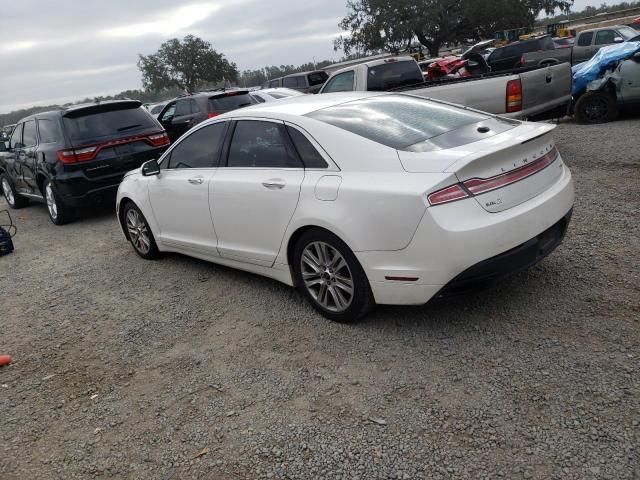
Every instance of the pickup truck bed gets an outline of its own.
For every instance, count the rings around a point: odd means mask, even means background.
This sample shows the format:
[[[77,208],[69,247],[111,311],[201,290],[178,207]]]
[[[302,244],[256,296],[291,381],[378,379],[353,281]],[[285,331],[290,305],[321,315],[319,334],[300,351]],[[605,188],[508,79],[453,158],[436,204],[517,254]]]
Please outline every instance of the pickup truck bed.
[[[557,111],[564,115],[571,101],[571,67],[567,63],[558,65],[526,67],[508,71],[494,72],[467,77],[427,81],[417,84],[392,90],[456,103],[487,112],[514,118],[541,118],[542,114],[550,118]],[[509,81],[521,81],[522,99],[522,110],[515,112],[505,112],[506,98],[506,86]]]

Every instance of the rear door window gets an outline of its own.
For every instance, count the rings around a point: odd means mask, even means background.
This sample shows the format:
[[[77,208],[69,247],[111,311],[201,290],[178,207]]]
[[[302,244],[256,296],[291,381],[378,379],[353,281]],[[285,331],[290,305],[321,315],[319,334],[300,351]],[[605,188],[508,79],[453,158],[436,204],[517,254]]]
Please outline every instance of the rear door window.
[[[592,42],[593,38],[593,32],[587,32],[580,34],[577,44],[579,46],[590,46]]]
[[[385,91],[391,89],[419,83],[425,81],[422,72],[415,61],[400,61],[396,62],[386,63],[368,68],[367,81],[367,90],[372,91]]]
[[[35,120],[29,120],[24,123],[23,139],[23,143],[24,147],[32,147],[36,145],[37,141],[36,124]]]
[[[192,114],[191,109],[191,102],[188,100],[181,100],[177,102],[177,104],[175,114],[175,116],[183,116]]]
[[[175,103],[170,103],[167,107],[167,108],[161,118],[161,121],[164,122],[170,121],[175,115],[176,109],[176,103],[174,102]]]
[[[222,144],[227,126],[227,122],[220,122],[200,128],[183,139],[171,152],[166,168],[172,169],[195,168],[210,168],[217,167]]]
[[[291,77],[285,77],[283,80],[283,85],[284,87],[293,88],[302,88],[306,87],[305,80],[303,76],[295,76]]]
[[[348,71],[337,75],[330,79],[325,87],[324,86],[323,93],[341,92],[353,91],[354,85],[354,71]]]
[[[615,30],[601,30],[596,33],[595,45],[606,45],[614,43],[615,36],[618,36]]]
[[[53,120],[47,119],[38,119],[38,127],[40,138],[41,143],[54,143],[58,142],[59,136],[57,125]]]
[[[229,150],[227,166],[233,168],[263,168],[267,169],[282,168],[303,168],[287,141],[287,135],[284,124],[264,121],[242,120],[237,122]]]
[[[93,114],[93,109],[87,109],[87,113],[79,112],[71,112],[72,117],[64,117],[63,122],[71,140],[75,142],[96,139],[105,137],[128,136],[136,135],[146,131],[160,130],[152,116],[143,107],[131,108],[119,108],[115,105],[113,110],[101,111]]]
[[[269,87],[271,88],[275,88],[280,86],[280,79],[276,79],[269,82]]]
[[[297,152],[304,164],[305,168],[327,168],[328,166],[326,162],[310,141],[306,137],[306,136],[297,129],[289,126],[286,126]]]

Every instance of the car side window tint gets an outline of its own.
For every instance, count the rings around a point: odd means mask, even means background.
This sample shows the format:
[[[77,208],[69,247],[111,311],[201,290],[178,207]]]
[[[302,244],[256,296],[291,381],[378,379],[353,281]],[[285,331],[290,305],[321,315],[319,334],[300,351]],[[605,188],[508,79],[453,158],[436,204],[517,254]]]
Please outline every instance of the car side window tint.
[[[38,119],[38,128],[40,136],[41,143],[54,143],[58,142],[59,136],[58,130],[57,126],[55,122],[49,119]]]
[[[21,123],[14,128],[10,140],[10,148],[20,148],[23,146],[22,141],[22,136],[23,124]]]
[[[24,122],[23,141],[24,147],[32,147],[37,144],[37,140],[36,125],[35,120],[32,120]]]
[[[328,81],[322,93],[340,92],[351,91],[353,90],[354,75],[354,71],[349,71],[337,75]]]
[[[191,114],[191,108],[190,101],[188,100],[180,100],[179,102],[178,100],[176,107],[175,116],[180,116],[187,115]]]
[[[265,103],[265,99],[258,94],[252,94],[253,98],[259,103]]]
[[[176,108],[176,103],[171,103],[167,108],[161,118],[161,121],[165,122],[170,120],[175,116]]]
[[[269,83],[269,87],[272,88],[276,88],[280,86],[279,84],[279,80],[274,80],[270,82]]]
[[[287,77],[283,79],[283,85],[284,87],[293,88],[303,87],[304,85],[304,78],[299,76],[295,76],[291,77]],[[299,81],[302,80],[302,82]]]
[[[287,129],[290,135],[296,150],[299,156],[304,164],[305,168],[327,168],[328,165],[324,159],[304,134],[297,129],[287,125]]]
[[[614,43],[614,40],[617,35],[614,30],[602,30],[597,32],[595,41],[595,45],[605,45]]]
[[[198,113],[201,111],[197,103],[194,99],[192,99],[190,100],[191,106],[191,113]]]
[[[303,166],[292,151],[287,142],[286,131],[283,124],[263,121],[244,120],[237,123],[229,149],[227,167],[272,168],[302,168]]]
[[[171,152],[170,157],[167,162],[167,168],[172,169],[195,168],[210,168],[217,167],[219,156],[227,126],[227,122],[220,122],[200,128],[183,139]]]
[[[592,42],[593,36],[593,32],[592,32],[581,33],[577,43],[579,47],[580,46],[590,46]]]

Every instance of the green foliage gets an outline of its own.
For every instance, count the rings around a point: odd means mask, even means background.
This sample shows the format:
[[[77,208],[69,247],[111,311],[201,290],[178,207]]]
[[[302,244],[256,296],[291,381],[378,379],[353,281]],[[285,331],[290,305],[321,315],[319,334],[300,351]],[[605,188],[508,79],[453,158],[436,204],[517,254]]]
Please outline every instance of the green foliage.
[[[166,41],[155,54],[147,55],[139,55],[138,66],[142,74],[142,82],[145,89],[151,91],[158,92],[177,87],[186,91],[196,91],[198,87],[214,84],[223,81],[237,81],[238,73],[236,65],[228,61],[224,56],[213,49],[210,43],[188,34],[182,41],[176,38]]]
[[[348,0],[347,5],[348,13],[338,25],[349,34],[337,38],[334,44],[334,50],[342,49],[347,55],[352,52],[377,53],[383,50],[396,53],[409,47],[415,38],[428,49],[431,56],[437,56],[442,45],[490,37],[498,30],[521,27],[533,27],[536,17],[542,12],[552,13],[556,8],[567,9],[574,0],[363,0]]]

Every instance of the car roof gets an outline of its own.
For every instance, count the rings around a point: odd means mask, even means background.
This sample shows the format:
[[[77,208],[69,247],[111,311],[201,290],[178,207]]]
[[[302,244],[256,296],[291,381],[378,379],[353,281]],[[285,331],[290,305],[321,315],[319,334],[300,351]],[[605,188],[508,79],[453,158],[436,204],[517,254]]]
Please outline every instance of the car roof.
[[[249,93],[266,93],[268,94],[272,92],[282,92],[288,94],[294,95],[296,96],[303,95],[303,93],[297,90],[285,87],[271,87],[269,88],[268,88],[252,91]]]
[[[239,109],[228,112],[215,119],[227,118],[231,118],[239,116],[264,116],[274,115],[276,118],[282,115],[286,115],[303,116],[314,111],[348,102],[387,94],[386,92],[343,92],[337,93],[295,96],[281,99],[276,102],[268,102]]]

